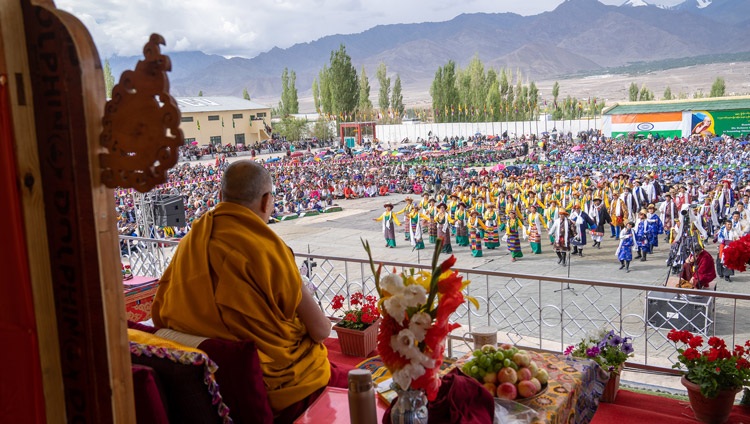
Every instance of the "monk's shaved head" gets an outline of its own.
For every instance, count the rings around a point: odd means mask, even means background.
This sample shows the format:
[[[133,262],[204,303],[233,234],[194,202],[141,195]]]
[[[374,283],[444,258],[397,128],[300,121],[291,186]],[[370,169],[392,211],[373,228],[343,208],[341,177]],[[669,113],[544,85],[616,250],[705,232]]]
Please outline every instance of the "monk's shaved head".
[[[246,205],[250,205],[259,201],[263,195],[269,193],[272,189],[272,182],[271,177],[267,170],[253,160],[241,160],[232,163],[228,166],[223,175],[221,185],[222,201],[224,201]]]

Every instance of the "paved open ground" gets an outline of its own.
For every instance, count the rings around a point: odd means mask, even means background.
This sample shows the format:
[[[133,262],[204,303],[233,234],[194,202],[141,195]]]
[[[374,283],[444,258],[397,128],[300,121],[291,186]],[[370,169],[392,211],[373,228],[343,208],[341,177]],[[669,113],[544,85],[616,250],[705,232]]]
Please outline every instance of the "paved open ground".
[[[384,201],[393,202],[397,211],[402,206],[405,195],[391,195],[383,197],[338,201],[344,211],[276,223],[270,226],[298,253],[309,252],[319,255],[366,259],[366,255],[360,243],[360,237],[370,241],[374,257],[379,260],[415,263],[429,263],[430,245],[421,252],[413,251],[408,242],[404,241],[402,232],[397,234],[397,249],[385,248],[381,231],[381,224],[372,220],[382,214]],[[662,243],[646,262],[633,261],[630,274],[619,270],[619,263],[614,255],[618,242],[606,235],[600,250],[586,246],[583,258],[575,256],[570,267],[563,267],[557,264],[557,257],[548,244],[543,246],[544,254],[531,256],[527,241],[523,243],[524,257],[516,262],[512,262],[504,245],[495,250],[484,250],[484,258],[472,258],[468,247],[452,246],[458,259],[457,267],[481,270],[560,277],[612,282],[632,283],[662,286],[667,278],[666,258],[668,254],[666,243]],[[681,391],[682,387],[677,378],[627,370],[623,376],[623,381],[637,386]],[[736,274],[731,283],[721,281],[718,285],[719,291],[749,294],[750,290],[750,274]],[[717,308],[717,334],[730,333],[731,302],[721,300]],[[624,313],[643,316],[645,300],[642,293],[626,297],[622,309]],[[745,308],[738,308],[738,333],[745,337],[749,326],[750,312]],[[602,307],[619,304],[619,294],[614,290],[594,302]],[[544,290],[554,291],[558,285],[546,285]],[[590,293],[579,291],[579,302]],[[641,321],[631,324],[636,329],[643,325]],[[709,251],[715,252],[715,246],[709,245]],[[665,344],[661,349],[668,350],[672,348]],[[538,290],[535,284],[529,291]]]

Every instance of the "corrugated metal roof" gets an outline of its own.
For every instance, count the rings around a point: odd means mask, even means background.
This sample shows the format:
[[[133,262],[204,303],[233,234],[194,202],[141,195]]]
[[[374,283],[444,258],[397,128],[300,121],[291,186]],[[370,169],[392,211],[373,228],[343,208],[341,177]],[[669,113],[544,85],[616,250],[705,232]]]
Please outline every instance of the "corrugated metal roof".
[[[662,101],[636,102],[618,103],[602,111],[604,115],[612,115],[642,113],[669,112],[703,110],[727,110],[750,109],[750,96],[744,96],[740,97],[728,97]]]
[[[237,97],[222,96],[216,97],[208,97],[200,96],[198,97],[176,97],[175,99],[181,112],[184,113],[207,112],[215,112],[241,110],[269,109],[271,107]]]

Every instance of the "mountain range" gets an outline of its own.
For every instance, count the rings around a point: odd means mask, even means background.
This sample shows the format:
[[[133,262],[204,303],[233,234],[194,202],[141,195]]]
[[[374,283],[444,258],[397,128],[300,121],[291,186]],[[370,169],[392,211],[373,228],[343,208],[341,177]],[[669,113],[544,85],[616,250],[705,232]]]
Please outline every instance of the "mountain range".
[[[750,0],[689,0],[669,8],[652,5],[643,0],[628,0],[620,6],[605,5],[596,0],[566,0],[554,10],[531,16],[524,16],[512,13],[484,13],[462,14],[449,21],[408,24],[379,25],[356,34],[327,36],[307,43],[300,43],[285,49],[275,48],[250,59],[237,57],[229,58],[197,52],[167,52],[172,59],[171,90],[175,96],[196,96],[200,90],[205,95],[240,95],[245,87],[252,98],[280,96],[282,71],[286,67],[297,72],[296,86],[301,96],[309,95],[313,80],[328,62],[331,52],[344,44],[358,73],[364,67],[370,80],[371,96],[377,96],[376,67],[382,62],[386,64],[390,76],[400,75],[404,90],[428,91],[436,70],[450,59],[463,67],[477,54],[485,67],[504,68],[521,71],[526,81],[557,78],[578,74],[607,73],[607,69],[639,62],[650,62],[715,54],[737,53],[750,51],[746,40],[750,39]],[[114,76],[133,68],[139,57],[109,57]]]

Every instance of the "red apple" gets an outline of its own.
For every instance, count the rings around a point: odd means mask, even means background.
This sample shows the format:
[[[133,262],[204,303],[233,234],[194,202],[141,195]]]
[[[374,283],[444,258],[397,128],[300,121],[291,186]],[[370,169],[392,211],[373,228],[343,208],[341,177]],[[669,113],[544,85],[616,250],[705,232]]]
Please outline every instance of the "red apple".
[[[530,380],[533,376],[530,369],[525,367],[519,369],[517,373],[518,379],[520,381],[526,381]]]
[[[518,393],[522,398],[527,398],[533,396],[538,392],[534,383],[529,380],[525,380],[518,383],[517,387]]]
[[[517,398],[518,392],[516,386],[512,383],[503,383],[498,386],[496,392],[496,397],[504,399],[513,400]]]
[[[518,380],[517,372],[513,368],[507,367],[503,367],[497,374],[497,380],[501,383],[508,383],[515,384]]]
[[[504,343],[500,345],[500,349],[503,350],[509,350],[513,348],[513,345],[508,343]]]
[[[483,380],[483,382],[486,383],[496,384],[497,382],[497,374],[493,372],[488,372],[484,375]]]

